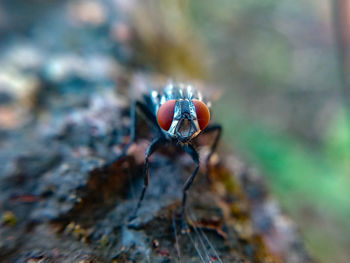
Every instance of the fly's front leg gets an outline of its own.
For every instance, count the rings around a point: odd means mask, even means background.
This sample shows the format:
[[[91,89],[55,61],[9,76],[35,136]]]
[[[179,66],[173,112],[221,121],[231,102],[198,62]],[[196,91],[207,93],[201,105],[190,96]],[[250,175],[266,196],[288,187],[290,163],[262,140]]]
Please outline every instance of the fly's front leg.
[[[131,106],[130,115],[130,119],[131,123],[130,128],[130,141],[124,148],[122,152],[122,156],[125,156],[129,148],[137,139],[137,107],[140,111],[146,118],[147,123],[151,126],[158,127],[158,125],[155,117],[151,111],[150,111],[146,105],[139,101],[135,101]]]
[[[205,134],[212,133],[216,132],[216,137],[215,135],[214,141],[210,148],[210,151],[207,157],[205,162],[207,171],[206,174],[208,181],[211,182],[210,173],[210,169],[209,165],[210,163],[210,159],[213,154],[216,150],[218,143],[221,137],[222,131],[222,126],[218,124],[213,124],[215,125],[210,125],[204,130],[202,134]]]
[[[183,187],[183,194],[181,211],[182,227],[182,231],[183,233],[188,232],[188,229],[185,220],[185,208],[186,204],[187,192],[194,180],[199,168],[199,157],[198,153],[191,144],[189,144],[184,146],[184,150],[189,154],[194,162],[195,162],[196,166],[192,174],[186,181]]]
[[[127,152],[129,148],[137,139],[137,109],[146,117],[147,123],[151,126],[157,127],[159,130],[156,118],[146,105],[139,101],[136,101],[131,104],[130,115],[130,140],[128,144],[124,147],[122,153],[118,156],[107,163],[104,167],[107,168],[109,167],[115,162],[121,158],[126,156]]]
[[[146,151],[145,156],[145,160],[143,173],[144,179],[144,183],[142,191],[136,207],[133,213],[129,219],[129,221],[133,220],[137,215],[138,210],[140,207],[145,195],[145,193],[149,183],[149,157],[167,141],[164,137],[159,137],[155,139],[154,139],[149,146]]]

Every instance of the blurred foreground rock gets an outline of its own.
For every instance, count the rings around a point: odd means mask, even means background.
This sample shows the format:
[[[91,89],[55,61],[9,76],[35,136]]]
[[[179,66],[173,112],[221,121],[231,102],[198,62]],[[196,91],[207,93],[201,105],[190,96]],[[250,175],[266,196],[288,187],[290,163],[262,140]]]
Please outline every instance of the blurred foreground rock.
[[[150,185],[138,217],[128,225],[127,218],[134,207],[142,186],[141,171],[146,140],[142,139],[130,149],[130,155],[119,160],[108,170],[102,169],[103,164],[117,156],[128,139],[128,106],[123,96],[110,90],[90,92],[85,105],[72,105],[69,113],[55,114],[49,111],[44,114],[44,119],[15,130],[2,131],[0,157],[1,162],[0,185],[0,212],[2,216],[0,230],[0,262],[210,262],[311,262],[303,248],[295,227],[281,212],[277,203],[269,198],[259,176],[231,155],[219,154],[213,157],[212,172],[213,185],[208,185],[204,175],[205,171],[201,171],[189,193],[188,218],[192,233],[183,235],[179,233],[179,212],[182,184],[193,168],[193,164],[188,156],[172,148],[164,149],[152,158]],[[147,133],[152,138],[152,130]]]

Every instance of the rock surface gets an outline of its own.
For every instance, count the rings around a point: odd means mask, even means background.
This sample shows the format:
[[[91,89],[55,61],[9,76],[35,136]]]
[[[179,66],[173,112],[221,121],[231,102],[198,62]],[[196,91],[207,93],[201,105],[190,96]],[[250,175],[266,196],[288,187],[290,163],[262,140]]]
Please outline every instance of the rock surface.
[[[87,262],[174,262],[200,262],[202,257],[204,262],[282,262],[311,262],[303,248],[294,225],[281,213],[276,202],[269,198],[260,178],[231,155],[224,157],[219,154],[216,158],[220,160],[212,165],[211,174],[213,183],[209,185],[205,179],[205,170],[201,171],[189,193],[188,217],[191,233],[181,234],[179,230],[179,212],[182,184],[193,168],[190,158],[176,149],[166,148],[152,158],[150,185],[144,202],[136,219],[130,223],[126,221],[142,188],[142,158],[145,144],[142,140],[131,148],[129,156],[117,160],[109,170],[102,169],[104,163],[118,155],[123,141],[127,142],[127,108],[120,107],[117,99],[111,100],[112,94],[90,93],[91,99],[84,108],[74,107],[71,113],[38,123],[2,135],[0,157],[2,161],[0,207],[3,217],[0,229],[0,258],[5,262]],[[95,100],[105,102],[99,105]]]

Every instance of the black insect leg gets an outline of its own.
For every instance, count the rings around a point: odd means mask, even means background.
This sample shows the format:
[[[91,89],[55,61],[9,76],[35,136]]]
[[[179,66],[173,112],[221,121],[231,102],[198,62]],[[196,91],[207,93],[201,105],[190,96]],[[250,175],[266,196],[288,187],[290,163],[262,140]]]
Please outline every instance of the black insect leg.
[[[181,211],[182,227],[182,232],[187,232],[188,230],[185,220],[185,209],[187,194],[188,189],[189,189],[193,182],[198,171],[199,167],[199,157],[198,153],[191,144],[189,144],[184,146],[184,150],[190,155],[194,162],[195,162],[196,166],[192,174],[186,181],[183,187],[183,194]]]
[[[139,109],[142,114],[146,117],[147,123],[151,126],[157,127],[159,130],[159,127],[156,119],[153,113],[150,111],[146,105],[139,101],[135,101],[131,106],[130,115],[131,126],[130,127],[130,141],[124,148],[122,152],[122,156],[125,156],[128,149],[137,139],[137,111],[136,113],[137,108]]]
[[[214,125],[210,125],[203,131],[202,135],[203,134],[213,133],[216,132],[216,137],[215,135],[214,141],[210,148],[210,151],[206,159],[206,163],[205,161],[207,171],[206,175],[209,182],[211,182],[210,173],[210,169],[209,164],[211,156],[212,156],[216,149],[219,141],[221,137],[222,131],[222,126],[218,124],[212,124]]]
[[[159,137],[155,139],[154,139],[149,146],[146,151],[145,156],[144,170],[143,173],[144,179],[144,183],[142,191],[136,207],[133,213],[129,219],[129,221],[135,219],[138,211],[144,198],[145,193],[149,183],[149,157],[167,141],[164,137]]]
[[[147,122],[150,126],[155,127],[160,131],[156,118],[152,112],[150,111],[146,105],[139,101],[136,101],[131,104],[130,115],[130,140],[128,144],[124,147],[122,153],[118,156],[107,163],[104,167],[107,168],[109,167],[115,162],[126,155],[127,151],[132,144],[137,140],[137,108],[146,118]]]

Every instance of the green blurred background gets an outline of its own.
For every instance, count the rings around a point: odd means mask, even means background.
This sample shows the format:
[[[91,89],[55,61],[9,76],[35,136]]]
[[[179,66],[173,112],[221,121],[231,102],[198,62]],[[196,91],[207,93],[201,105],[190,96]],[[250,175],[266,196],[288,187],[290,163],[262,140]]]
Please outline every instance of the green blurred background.
[[[189,17],[196,33],[209,51],[210,81],[216,84],[224,90],[221,100],[215,104],[215,118],[224,125],[226,140],[232,142],[231,148],[261,170],[273,194],[278,197],[287,214],[295,220],[312,255],[321,262],[349,262],[350,254],[350,199],[349,195],[350,181],[350,128],[347,110],[349,97],[344,97],[344,84],[342,80],[343,69],[338,54],[334,22],[332,1],[320,0],[315,1],[271,0],[239,0],[215,1],[189,1],[190,13]]]

